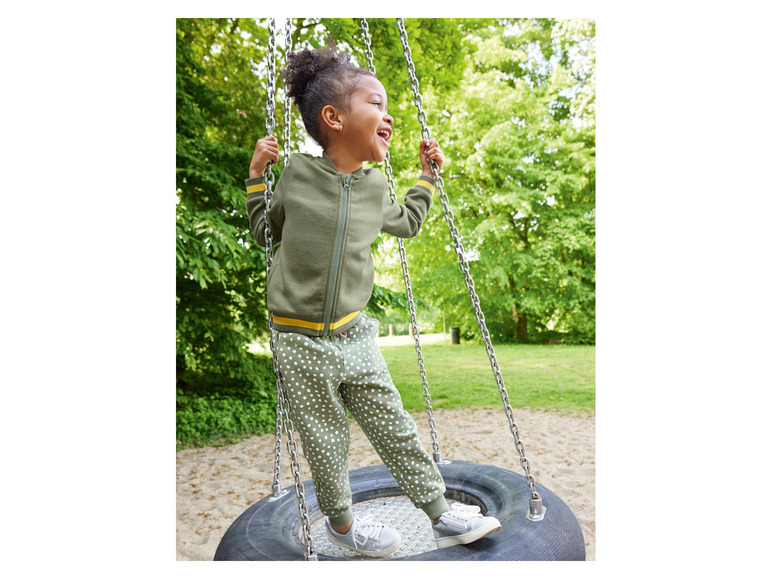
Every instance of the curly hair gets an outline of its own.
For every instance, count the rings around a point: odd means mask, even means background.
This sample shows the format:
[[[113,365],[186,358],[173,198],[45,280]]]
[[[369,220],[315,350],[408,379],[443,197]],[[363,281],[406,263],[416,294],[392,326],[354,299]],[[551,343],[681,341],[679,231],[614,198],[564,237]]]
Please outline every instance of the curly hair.
[[[287,65],[284,72],[284,82],[289,96],[294,98],[307,132],[319,145],[324,146],[320,122],[321,111],[325,106],[330,105],[348,110],[350,103],[350,96],[359,76],[374,76],[369,71],[357,67],[350,62],[351,56],[344,52],[338,52],[333,48],[313,50],[306,49],[289,54]]]

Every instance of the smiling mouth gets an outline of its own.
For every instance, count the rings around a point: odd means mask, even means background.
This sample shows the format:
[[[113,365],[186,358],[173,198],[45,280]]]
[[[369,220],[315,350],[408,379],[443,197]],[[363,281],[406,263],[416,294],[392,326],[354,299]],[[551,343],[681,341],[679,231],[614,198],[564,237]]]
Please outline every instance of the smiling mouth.
[[[382,129],[377,131],[377,135],[381,138],[388,148],[390,140],[392,134],[390,130]]]

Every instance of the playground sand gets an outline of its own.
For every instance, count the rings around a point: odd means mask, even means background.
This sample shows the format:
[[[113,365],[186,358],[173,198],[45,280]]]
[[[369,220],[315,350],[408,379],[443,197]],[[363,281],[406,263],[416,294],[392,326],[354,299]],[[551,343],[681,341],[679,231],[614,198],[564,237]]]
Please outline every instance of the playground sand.
[[[176,539],[177,561],[211,561],[222,536],[233,521],[252,504],[270,494],[274,468],[275,434],[267,434],[228,446],[181,450],[176,453],[177,535]],[[516,410],[514,414],[532,473],[537,482],[558,495],[571,509],[577,518],[584,536],[588,561],[595,560],[595,416]],[[503,409],[446,410],[436,409],[434,415],[442,459],[478,462],[522,473],[512,434]],[[350,469],[380,464],[380,460],[357,424],[352,423],[349,457]],[[425,413],[414,413],[424,447],[431,451],[428,417]],[[282,446],[282,487],[295,484],[290,469],[288,452],[285,441]],[[303,480],[310,479],[310,471],[301,453],[301,471]]]

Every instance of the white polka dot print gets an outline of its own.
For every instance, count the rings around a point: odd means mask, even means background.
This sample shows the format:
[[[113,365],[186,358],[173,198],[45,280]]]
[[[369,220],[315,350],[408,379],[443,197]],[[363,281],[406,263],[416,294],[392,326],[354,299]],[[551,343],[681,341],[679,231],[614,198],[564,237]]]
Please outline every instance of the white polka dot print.
[[[309,463],[320,509],[327,517],[345,519],[351,508],[351,494],[348,477],[349,430],[346,409],[350,411],[395,479],[412,502],[419,507],[431,503],[443,495],[445,486],[436,464],[420,443],[416,426],[411,416],[403,409],[400,396],[392,381],[384,360],[374,339],[377,334],[379,321],[363,316],[361,320],[343,336],[317,337],[274,331],[275,350],[290,401],[293,422],[300,435],[304,455]]]

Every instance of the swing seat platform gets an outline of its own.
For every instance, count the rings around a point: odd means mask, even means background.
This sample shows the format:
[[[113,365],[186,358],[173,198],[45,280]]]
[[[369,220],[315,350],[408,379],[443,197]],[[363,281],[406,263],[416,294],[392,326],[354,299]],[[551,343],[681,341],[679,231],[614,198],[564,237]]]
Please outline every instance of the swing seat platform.
[[[400,548],[385,560],[499,560],[512,561],[585,560],[585,542],[580,526],[571,510],[558,496],[537,483],[536,488],[545,508],[545,517],[539,521],[528,520],[530,490],[523,476],[498,467],[463,461],[450,461],[437,464],[448,488],[445,495],[449,502],[458,501],[480,507],[482,513],[497,517],[502,525],[501,530],[470,544],[437,549],[433,539],[430,522],[423,512],[412,505],[384,465],[365,467],[349,472],[354,512],[361,516],[370,516],[397,529],[402,537]],[[270,561],[303,560],[305,551],[296,495],[292,488],[280,498],[267,497],[254,504],[234,521],[223,537],[213,560],[257,560]],[[320,560],[345,560],[368,559],[361,555],[332,545],[327,541],[324,529],[324,516],[319,510],[311,480],[303,482],[314,550]]]

